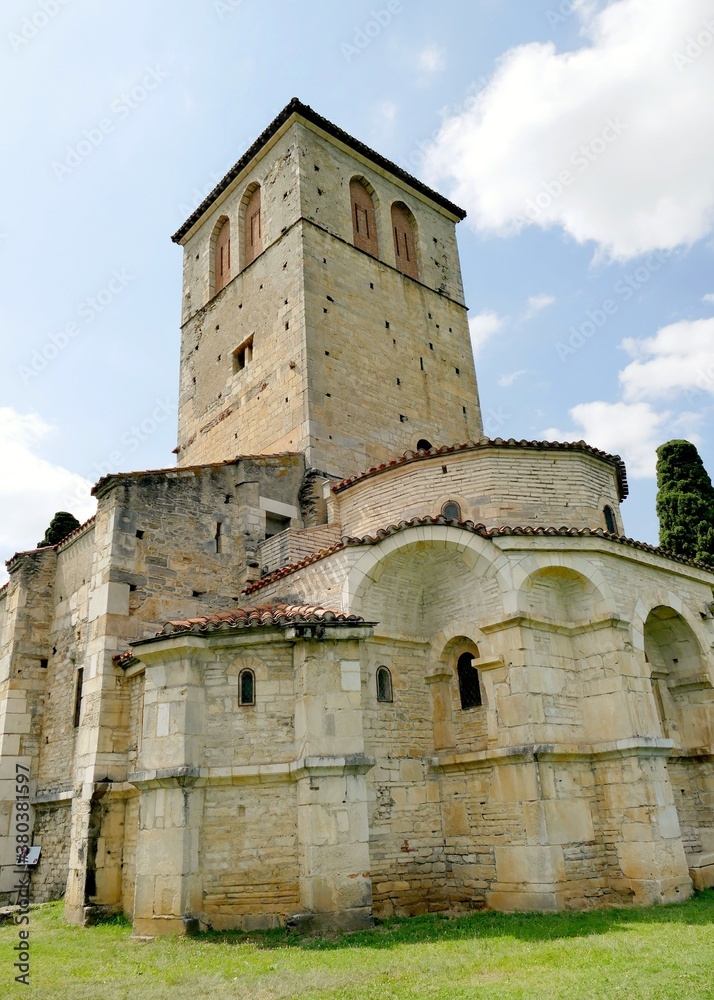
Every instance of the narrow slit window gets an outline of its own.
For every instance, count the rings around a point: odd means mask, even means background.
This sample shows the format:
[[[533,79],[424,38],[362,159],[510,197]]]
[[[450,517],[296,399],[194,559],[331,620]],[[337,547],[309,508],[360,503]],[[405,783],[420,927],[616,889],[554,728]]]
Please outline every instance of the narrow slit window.
[[[239,701],[241,706],[251,706],[255,704],[255,677],[254,672],[250,669],[245,669],[241,671],[239,678]]]
[[[222,524],[219,520],[216,523],[216,529],[214,537],[215,545],[215,549],[216,553],[221,553],[222,549]]]
[[[611,506],[607,505],[604,508],[604,515],[607,531],[613,534],[617,534],[617,527],[614,512]]]
[[[457,669],[461,707],[465,710],[482,706],[482,695],[478,670],[473,667],[474,655],[467,652],[458,657]]]
[[[393,695],[392,680],[390,672],[388,668],[384,666],[380,666],[377,671],[376,679],[377,689],[377,698],[378,702],[390,703],[393,702]]]
[[[81,720],[83,696],[83,668],[79,667],[76,673],[75,692],[74,709],[73,724],[74,728],[78,728]]]

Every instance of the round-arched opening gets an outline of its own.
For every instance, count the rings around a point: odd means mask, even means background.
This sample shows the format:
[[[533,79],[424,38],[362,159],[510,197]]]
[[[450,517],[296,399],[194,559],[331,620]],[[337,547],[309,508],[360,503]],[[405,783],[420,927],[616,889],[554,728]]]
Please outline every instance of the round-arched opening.
[[[617,534],[617,528],[615,516],[613,509],[610,505],[605,505],[603,512],[607,531],[613,534]]]
[[[384,666],[380,666],[377,670],[376,677],[377,702],[389,703],[393,702],[393,691],[391,674],[388,668]]]
[[[460,505],[454,501],[447,501],[442,507],[441,513],[445,518],[461,521],[461,512]]]
[[[460,654],[457,661],[457,672],[461,705],[463,711],[482,706],[483,702],[480,681],[479,672],[473,665],[475,657],[473,653],[467,651]]]
[[[417,451],[428,451],[432,449],[433,445],[427,439],[421,438],[417,443],[416,447]]]
[[[246,668],[240,672],[239,679],[239,702],[241,706],[251,706],[255,704],[255,677],[254,672],[250,669]]]
[[[361,177],[354,177],[350,182],[350,195],[354,246],[376,257],[378,256],[378,246],[377,223],[373,194],[366,180]]]
[[[419,274],[417,255],[416,227],[413,214],[404,202],[395,202],[391,207],[391,217],[394,241],[395,261],[396,268],[403,273],[418,280]]]

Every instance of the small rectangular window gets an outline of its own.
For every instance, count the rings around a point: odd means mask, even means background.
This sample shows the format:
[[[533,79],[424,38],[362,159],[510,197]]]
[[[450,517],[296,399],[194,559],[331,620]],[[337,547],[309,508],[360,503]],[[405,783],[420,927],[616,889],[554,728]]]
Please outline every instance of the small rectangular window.
[[[251,336],[233,352],[232,356],[233,366],[233,374],[237,373],[244,369],[253,360],[253,337]]]

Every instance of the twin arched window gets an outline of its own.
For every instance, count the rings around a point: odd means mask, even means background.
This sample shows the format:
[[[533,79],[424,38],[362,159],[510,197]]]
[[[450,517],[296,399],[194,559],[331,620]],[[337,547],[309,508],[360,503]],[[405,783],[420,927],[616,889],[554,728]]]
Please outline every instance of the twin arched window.
[[[375,257],[379,254],[375,205],[368,183],[362,178],[353,178],[350,182],[350,194],[354,245]],[[403,273],[414,278],[419,278],[416,249],[416,229],[413,215],[404,202],[395,202],[391,207],[391,220],[394,242],[395,266]]]
[[[261,194],[261,188],[257,185],[247,191],[242,202],[242,267],[248,266],[262,251]],[[213,294],[220,292],[228,283],[232,277],[231,254],[231,222],[225,215],[219,221],[214,229],[212,241],[212,268]]]

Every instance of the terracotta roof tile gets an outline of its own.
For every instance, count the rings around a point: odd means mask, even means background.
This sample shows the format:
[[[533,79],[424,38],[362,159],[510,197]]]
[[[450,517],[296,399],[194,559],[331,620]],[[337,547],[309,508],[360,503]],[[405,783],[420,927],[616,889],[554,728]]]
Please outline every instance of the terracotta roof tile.
[[[625,464],[619,455],[613,455],[595,448],[584,441],[570,442],[560,442],[550,441],[482,438],[477,441],[473,441],[424,450],[408,451],[401,456],[363,471],[333,484],[330,488],[335,494],[345,490],[357,483],[399,466],[444,455],[490,448],[513,448],[541,450],[581,451],[614,466],[617,474],[619,499],[623,500],[628,496],[629,490]]]
[[[466,212],[394,163],[356,139],[294,97],[283,109],[177,231],[172,238],[173,242],[180,243],[183,238],[209,209],[213,203],[289,119],[294,114],[298,114],[387,171],[405,182],[460,219],[465,218]]]
[[[386,526],[373,533],[358,537],[343,536],[340,542],[320,552],[268,574],[259,581],[248,586],[241,592],[249,595],[271,584],[347,547],[377,544],[382,539],[411,527],[434,525],[445,525],[457,527],[487,539],[506,536],[547,536],[601,538],[644,551],[709,572],[714,574],[714,567],[675,554],[655,546],[624,536],[619,536],[602,529],[562,527],[505,526],[489,529],[483,524],[475,524],[471,521],[460,521],[439,515],[435,517],[416,517]]]
[[[334,625],[363,623],[365,619],[338,611],[331,610],[318,605],[307,605],[269,604],[233,610],[203,617],[167,622],[154,638],[180,633],[191,632],[202,634],[231,629],[246,629],[260,627],[284,627],[292,625]]]

